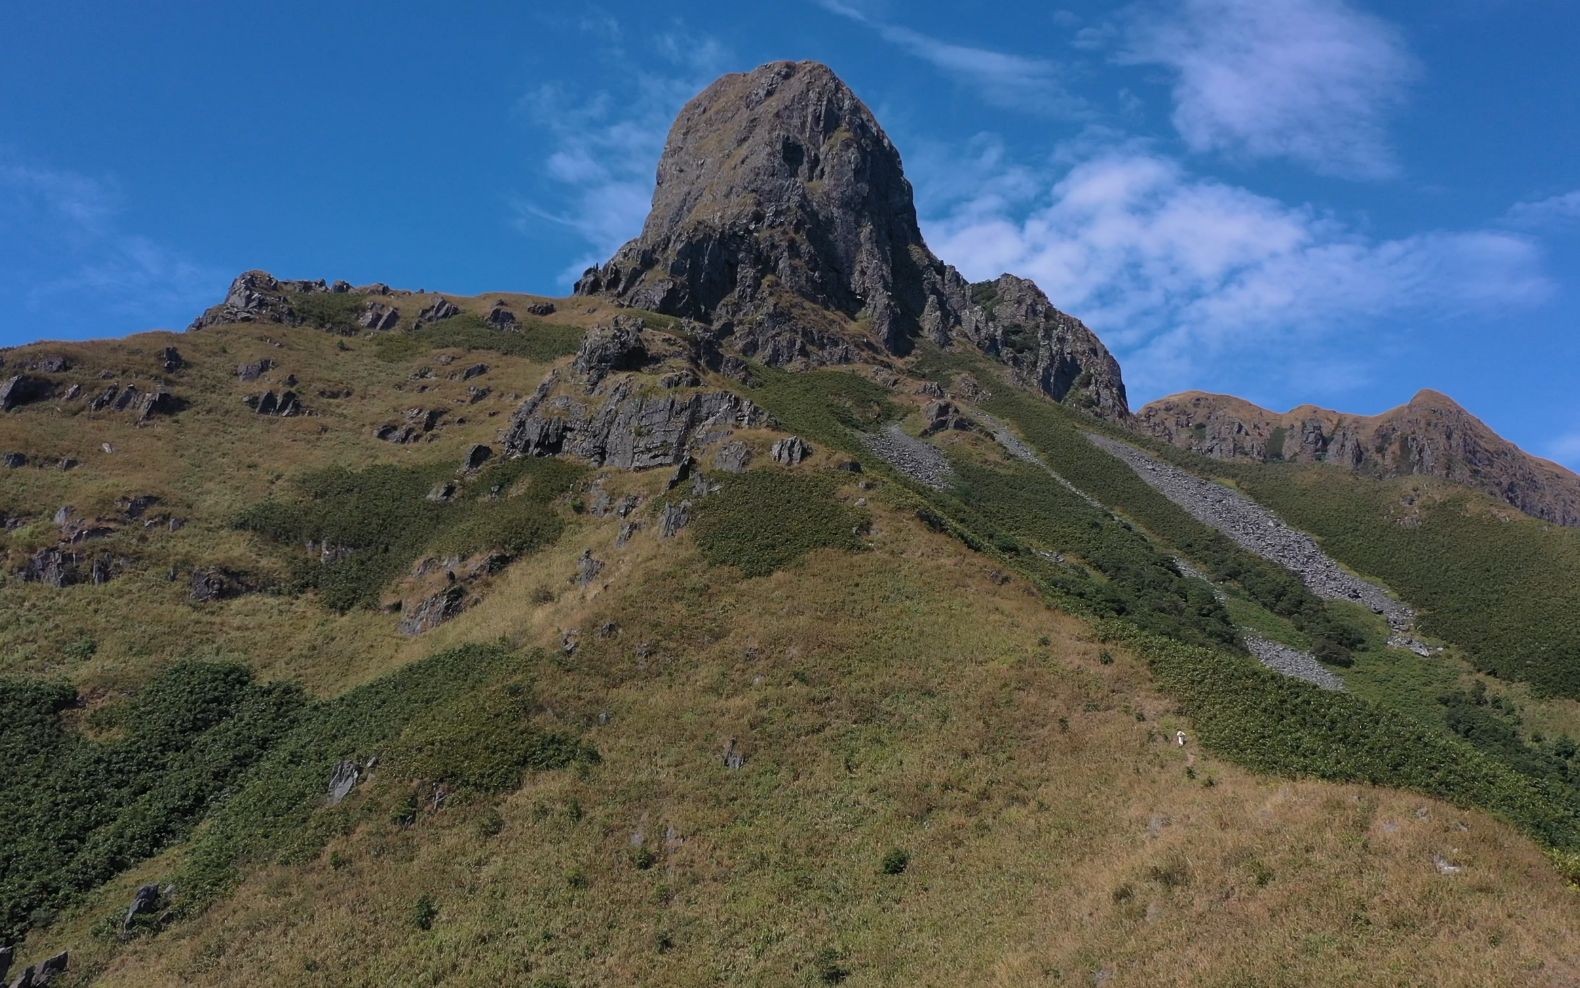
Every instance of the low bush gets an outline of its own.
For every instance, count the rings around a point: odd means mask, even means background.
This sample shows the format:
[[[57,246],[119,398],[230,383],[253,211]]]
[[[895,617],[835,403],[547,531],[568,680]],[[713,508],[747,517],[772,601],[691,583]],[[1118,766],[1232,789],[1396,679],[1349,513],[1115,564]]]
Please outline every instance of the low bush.
[[[580,344],[584,332],[576,327],[529,319],[512,329],[499,329],[470,313],[461,314],[412,330],[379,335],[375,341],[375,355],[381,359],[392,362],[411,359],[436,349],[450,348],[493,352],[546,363],[574,353]]]
[[[869,522],[867,512],[846,505],[835,497],[836,482],[830,476],[765,468],[723,478],[718,492],[698,503],[693,529],[700,552],[709,563],[736,567],[747,577],[765,576],[818,548],[858,550],[864,545],[858,533]]]

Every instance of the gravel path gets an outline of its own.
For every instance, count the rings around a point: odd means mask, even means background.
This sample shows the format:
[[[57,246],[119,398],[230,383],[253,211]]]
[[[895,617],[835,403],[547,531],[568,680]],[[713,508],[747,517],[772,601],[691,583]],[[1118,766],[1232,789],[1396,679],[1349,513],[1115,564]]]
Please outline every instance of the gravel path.
[[[1413,610],[1389,596],[1383,588],[1346,571],[1323,552],[1311,537],[1290,527],[1270,511],[1250,499],[1223,486],[1195,476],[1156,459],[1129,444],[1094,434],[1087,434],[1090,442],[1126,462],[1141,478],[1200,521],[1220,531],[1247,550],[1283,566],[1298,576],[1319,597],[1357,601],[1385,616],[1400,642],[1413,623]]]
[[[863,444],[872,452],[908,476],[934,489],[943,490],[954,480],[954,473],[947,459],[942,452],[930,444],[907,434],[896,424],[891,424],[881,433],[868,434],[862,437]]]
[[[1281,643],[1258,636],[1242,629],[1242,637],[1249,651],[1265,666],[1284,675],[1303,680],[1324,689],[1335,691],[1345,691],[1345,685],[1342,679],[1321,665],[1314,656]]]

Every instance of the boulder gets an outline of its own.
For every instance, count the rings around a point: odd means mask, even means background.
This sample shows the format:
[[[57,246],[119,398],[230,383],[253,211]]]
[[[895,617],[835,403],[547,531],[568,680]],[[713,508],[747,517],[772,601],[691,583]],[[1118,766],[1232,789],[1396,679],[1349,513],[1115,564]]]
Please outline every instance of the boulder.
[[[733,441],[722,446],[716,451],[713,460],[714,466],[718,469],[728,473],[739,473],[745,470],[751,459],[751,447],[743,441]]]
[[[121,930],[123,937],[129,934],[137,917],[157,912],[164,901],[160,889],[156,884],[144,884],[137,889],[122,921]]]
[[[26,454],[19,452],[7,452],[0,455],[0,464],[7,468],[16,469],[28,465],[29,459]]]
[[[418,322],[423,323],[430,323],[454,317],[462,311],[453,303],[440,296],[436,301],[422,309],[419,313]]]
[[[683,500],[678,503],[666,502],[662,508],[658,520],[661,537],[668,539],[673,537],[689,523],[692,504],[689,500]]]
[[[172,373],[182,368],[185,364],[184,360],[176,348],[166,346],[163,350],[160,361],[161,368],[168,373]]]
[[[514,313],[502,302],[496,302],[485,320],[489,325],[502,330],[514,329],[517,325],[517,319]]]
[[[789,436],[774,443],[771,448],[770,455],[774,462],[787,466],[794,466],[804,461],[812,453],[812,447],[804,440],[797,436]]]
[[[54,386],[49,380],[25,374],[13,376],[0,384],[0,412],[10,411],[23,405],[45,400],[53,394]]]
[[[197,568],[192,571],[189,597],[193,602],[204,603],[232,598],[254,590],[255,586],[249,578],[224,568],[210,567],[208,568]]]
[[[375,331],[386,331],[393,328],[397,324],[400,317],[398,308],[381,302],[369,301],[357,320],[357,325],[364,329]]]
[[[417,606],[406,611],[398,626],[400,633],[410,636],[422,634],[459,615],[465,607],[465,589],[456,583],[421,601]]]
[[[647,362],[648,353],[641,336],[643,324],[639,318],[617,315],[610,323],[595,327],[586,334],[573,361],[573,371],[584,379],[588,392],[592,391],[612,372],[638,369]]]
[[[276,366],[275,362],[269,358],[260,358],[260,359],[238,365],[236,373],[241,381],[250,382],[258,379],[265,373]]]
[[[545,301],[540,301],[529,304],[526,308],[526,311],[533,316],[544,317],[554,314],[557,308],[553,302]]]
[[[143,395],[137,406],[137,422],[142,425],[158,415],[174,415],[187,407],[187,402],[161,386]]]
[[[473,471],[478,469],[492,457],[493,451],[489,446],[482,444],[475,444],[469,448],[464,460],[463,465],[463,471]]]
[[[327,799],[328,805],[337,805],[345,799],[362,779],[362,767],[357,762],[349,760],[340,760],[333,768],[328,782]]]
[[[467,381],[487,373],[490,367],[485,363],[478,363],[465,368],[461,373],[461,380]]]
[[[924,416],[927,421],[923,429],[923,435],[930,435],[940,432],[952,430],[967,430],[973,427],[971,423],[954,403],[945,399],[936,399],[928,402],[924,408]]]
[[[39,372],[56,374],[68,371],[72,368],[73,364],[69,357],[59,353],[44,353],[31,358],[23,366],[27,369]]]
[[[579,559],[575,581],[578,586],[585,587],[591,584],[602,570],[604,563],[592,555],[591,550],[587,548]]]

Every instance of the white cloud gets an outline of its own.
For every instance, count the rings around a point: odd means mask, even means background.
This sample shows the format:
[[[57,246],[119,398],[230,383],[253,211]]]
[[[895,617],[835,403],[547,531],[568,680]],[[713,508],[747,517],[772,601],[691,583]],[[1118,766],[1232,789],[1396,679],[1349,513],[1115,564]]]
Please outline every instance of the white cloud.
[[[1545,449],[1545,455],[1555,461],[1580,472],[1580,429],[1567,434],[1560,436],[1550,442]]]
[[[1297,161],[1322,173],[1354,178],[1380,178],[1398,170],[1386,133],[1390,115],[1400,106],[1419,70],[1400,33],[1387,22],[1361,11],[1344,0],[1185,0],[1177,5],[1146,4],[1132,11],[1118,58],[1122,63],[1162,65],[1173,71],[1173,124],[1191,149]]]
[[[560,276],[567,286],[589,266],[603,262],[621,245],[638,234],[649,211],[657,166],[671,124],[682,105],[716,77],[732,56],[719,41],[677,28],[654,35],[649,50],[667,63],[663,71],[616,74],[611,89],[596,93],[571,93],[556,83],[543,84],[523,95],[518,108],[545,135],[539,164],[551,190],[514,197],[517,226],[528,234],[535,225],[548,222],[571,229],[588,247]]]
[[[1157,394],[1202,382],[1208,367],[1231,365],[1241,374],[1308,375],[1313,364],[1332,370],[1331,343],[1364,337],[1372,348],[1386,341],[1389,325],[1405,317],[1428,318],[1543,301],[1552,291],[1538,246],[1526,237],[1500,230],[1434,231],[1390,239],[1374,238],[1310,206],[1288,204],[1236,186],[1192,175],[1176,160],[1132,147],[1089,156],[1043,184],[1031,206],[992,193],[945,196],[940,211],[924,222],[933,249],[975,281],[1009,271],[1035,279],[1059,307],[1080,316],[1120,353],[1137,394]],[[965,190],[979,181],[973,174],[981,154],[961,166]],[[1009,167],[1011,187],[1020,188],[1025,175]],[[1352,371],[1326,381],[1331,389]]]
[[[1062,84],[1058,66],[1050,60],[955,43],[871,15],[859,7],[842,0],[813,0],[817,5],[830,12],[871,29],[883,40],[932,65],[974,89],[986,100],[997,105],[1056,114],[1076,114],[1084,108],[1084,102],[1067,92]]]
[[[0,156],[0,240],[0,292],[22,302],[24,313],[11,313],[28,321],[15,327],[26,338],[64,330],[105,334],[181,325],[224,287],[225,275],[143,235],[123,228],[120,219],[120,194],[114,181],[23,162],[8,153]],[[102,317],[114,318],[116,323],[102,324]]]
[[[1505,222],[1512,226],[1536,228],[1556,226],[1580,221],[1580,189],[1539,200],[1520,203],[1511,208],[1505,216]]]

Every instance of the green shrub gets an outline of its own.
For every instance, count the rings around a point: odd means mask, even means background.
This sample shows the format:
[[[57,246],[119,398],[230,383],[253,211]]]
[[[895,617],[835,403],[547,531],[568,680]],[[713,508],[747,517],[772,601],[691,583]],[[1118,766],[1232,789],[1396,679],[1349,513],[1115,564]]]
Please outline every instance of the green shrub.
[[[880,870],[882,874],[891,876],[900,875],[906,871],[910,862],[910,855],[903,849],[895,847],[885,853],[880,863]]]
[[[362,329],[357,322],[369,300],[366,295],[350,293],[318,292],[314,293],[292,294],[286,298],[289,304],[306,325],[345,335],[354,335]]]
[[[420,896],[414,905],[412,917],[413,925],[418,929],[426,931],[431,929],[440,911],[430,895],[425,894]]]
[[[735,566],[747,577],[764,576],[819,548],[862,549],[862,540],[855,532],[868,524],[867,512],[848,507],[834,497],[836,483],[830,476],[765,468],[723,478],[719,492],[699,502],[692,527],[701,553],[710,564]]]
[[[415,358],[436,349],[449,348],[493,352],[546,363],[574,353],[579,345],[584,332],[580,328],[530,319],[524,320],[517,328],[502,329],[491,326],[477,315],[464,313],[412,330],[379,335],[375,341],[375,355],[383,360],[394,362]]]

